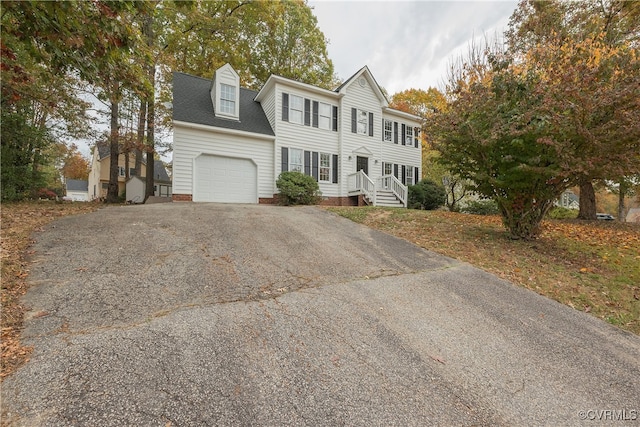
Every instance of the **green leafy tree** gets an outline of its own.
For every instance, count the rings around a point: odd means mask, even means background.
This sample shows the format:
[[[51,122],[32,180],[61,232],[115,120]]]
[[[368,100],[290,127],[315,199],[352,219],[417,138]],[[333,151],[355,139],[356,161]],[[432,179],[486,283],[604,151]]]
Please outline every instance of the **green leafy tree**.
[[[521,64],[515,64],[501,51],[489,48],[484,50],[487,54],[470,55],[469,61],[449,83],[449,92],[452,100],[447,110],[433,115],[428,122],[428,128],[434,137],[437,149],[441,152],[440,162],[459,177],[472,183],[470,188],[482,196],[496,201],[504,223],[513,238],[531,239],[539,235],[541,222],[553,202],[566,187],[567,183],[560,175],[561,168],[555,149],[542,140],[546,136],[544,118],[537,115],[542,97],[534,91],[540,77],[534,72],[522,73]]]

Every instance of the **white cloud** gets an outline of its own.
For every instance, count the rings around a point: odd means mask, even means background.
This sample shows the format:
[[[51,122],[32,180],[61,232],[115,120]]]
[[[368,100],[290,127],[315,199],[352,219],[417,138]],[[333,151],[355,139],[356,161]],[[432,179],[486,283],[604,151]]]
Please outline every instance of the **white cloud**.
[[[379,83],[391,94],[411,88],[439,87],[446,76],[446,67],[452,59],[466,52],[468,44],[474,37],[479,38],[486,34],[491,37],[496,33],[500,34],[506,29],[509,17],[517,6],[517,1],[468,2],[394,1],[309,1],[318,20],[318,25],[330,42],[328,47],[329,57],[333,60],[335,69],[340,78],[345,79],[367,64]]]

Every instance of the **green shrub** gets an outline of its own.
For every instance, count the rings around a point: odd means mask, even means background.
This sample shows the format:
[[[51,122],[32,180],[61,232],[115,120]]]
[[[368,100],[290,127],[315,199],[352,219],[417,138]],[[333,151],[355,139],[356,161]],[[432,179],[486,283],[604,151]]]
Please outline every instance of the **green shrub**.
[[[468,202],[465,206],[461,208],[461,212],[466,213],[480,215],[495,215],[499,213],[499,210],[497,204],[494,200],[479,200],[477,201],[472,201]]]
[[[279,198],[280,204],[289,205],[307,205],[319,203],[321,194],[319,190],[319,185],[313,177],[294,171],[282,172],[276,181],[276,185],[280,193]]]
[[[553,219],[573,219],[577,218],[579,211],[575,209],[571,209],[563,207],[556,206],[551,208],[547,213],[547,217]]]
[[[423,179],[415,185],[408,186],[408,200],[407,204],[409,209],[415,209],[434,210],[444,205],[446,200],[446,194],[443,186],[440,185],[431,180]]]

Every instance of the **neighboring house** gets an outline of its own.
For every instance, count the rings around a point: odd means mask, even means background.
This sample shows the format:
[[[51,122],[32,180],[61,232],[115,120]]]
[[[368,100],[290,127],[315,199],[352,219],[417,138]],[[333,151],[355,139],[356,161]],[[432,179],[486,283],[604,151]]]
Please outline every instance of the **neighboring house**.
[[[108,144],[98,143],[93,151],[88,182],[89,188],[89,200],[106,198],[109,182],[110,160],[110,148]],[[129,161],[127,166],[125,163],[126,156],[122,153],[119,154],[118,163],[118,195],[122,194],[126,189],[127,167],[129,170],[129,177],[135,176],[135,164],[136,156],[134,151],[129,154]],[[141,176],[143,179],[146,175],[146,162],[143,156],[142,163]]]
[[[579,198],[576,194],[569,190],[565,190],[562,194],[558,200],[556,200],[556,206],[562,207],[570,209],[579,209]]]
[[[83,180],[66,179],[65,185],[66,189],[66,199],[74,201],[89,201],[88,182],[89,181]]]
[[[227,64],[215,71],[213,81],[181,73],[174,73],[173,88],[173,199],[178,201],[249,203],[273,203],[277,193],[276,180],[282,171],[298,171],[314,177],[318,182],[325,204],[344,205],[363,204],[406,206],[407,186],[418,182],[421,176],[421,148],[420,137],[421,119],[417,116],[389,108],[387,99],[366,65],[334,91],[272,75],[258,92],[240,87],[239,75]]]
[[[163,197],[171,197],[172,190],[171,180],[169,177],[163,162],[159,160],[154,160],[154,173],[155,177],[154,182],[154,196]],[[136,176],[132,176],[126,183],[126,200],[130,203],[141,203],[145,200],[146,186],[146,179]]]

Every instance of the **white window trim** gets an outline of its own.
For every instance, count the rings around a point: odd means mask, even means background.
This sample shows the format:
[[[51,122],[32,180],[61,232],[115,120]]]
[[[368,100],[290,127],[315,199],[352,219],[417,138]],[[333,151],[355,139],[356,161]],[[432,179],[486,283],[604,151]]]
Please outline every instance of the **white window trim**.
[[[323,182],[332,183],[332,155],[329,153],[324,153],[320,152],[318,155],[318,181]],[[322,166],[322,155],[326,156],[328,162],[328,166]],[[327,170],[327,179],[322,179],[322,172],[323,168]]]
[[[412,166],[406,165],[405,168],[405,183],[407,186],[410,185],[414,185],[414,167]],[[410,179],[408,178],[411,177]]]
[[[332,130],[332,105],[327,103],[318,102],[318,128],[326,130]],[[323,107],[326,107],[326,115],[322,114]],[[323,119],[326,119],[326,126],[323,126]]]
[[[289,122],[302,125],[304,124],[304,98],[297,95],[289,94]],[[300,99],[300,109],[294,108],[294,100]],[[299,111],[299,121],[297,121],[296,116]]]
[[[304,173],[304,150],[300,149],[293,148],[289,148],[288,161],[289,159],[288,170],[289,171],[297,171],[303,173]],[[301,163],[293,163],[293,160],[295,156],[292,153],[297,152],[301,153],[299,158]]]
[[[386,119],[384,121],[384,141],[387,142],[393,142],[393,121]],[[387,125],[389,125],[389,129],[387,129]],[[388,140],[387,138],[388,135]]]
[[[369,112],[361,109],[356,109],[356,133],[362,135],[369,136]],[[365,124],[362,132],[361,130],[361,124]]]
[[[223,83],[220,83],[220,112],[223,114],[235,116],[236,114],[236,86]],[[226,107],[231,106],[231,111]]]
[[[393,163],[388,162],[384,162],[383,167],[384,165],[384,171],[383,175],[393,175]],[[387,174],[387,167],[389,168],[389,172]]]
[[[413,147],[414,143],[413,131],[413,127],[409,125],[405,125],[405,145],[407,145]]]

